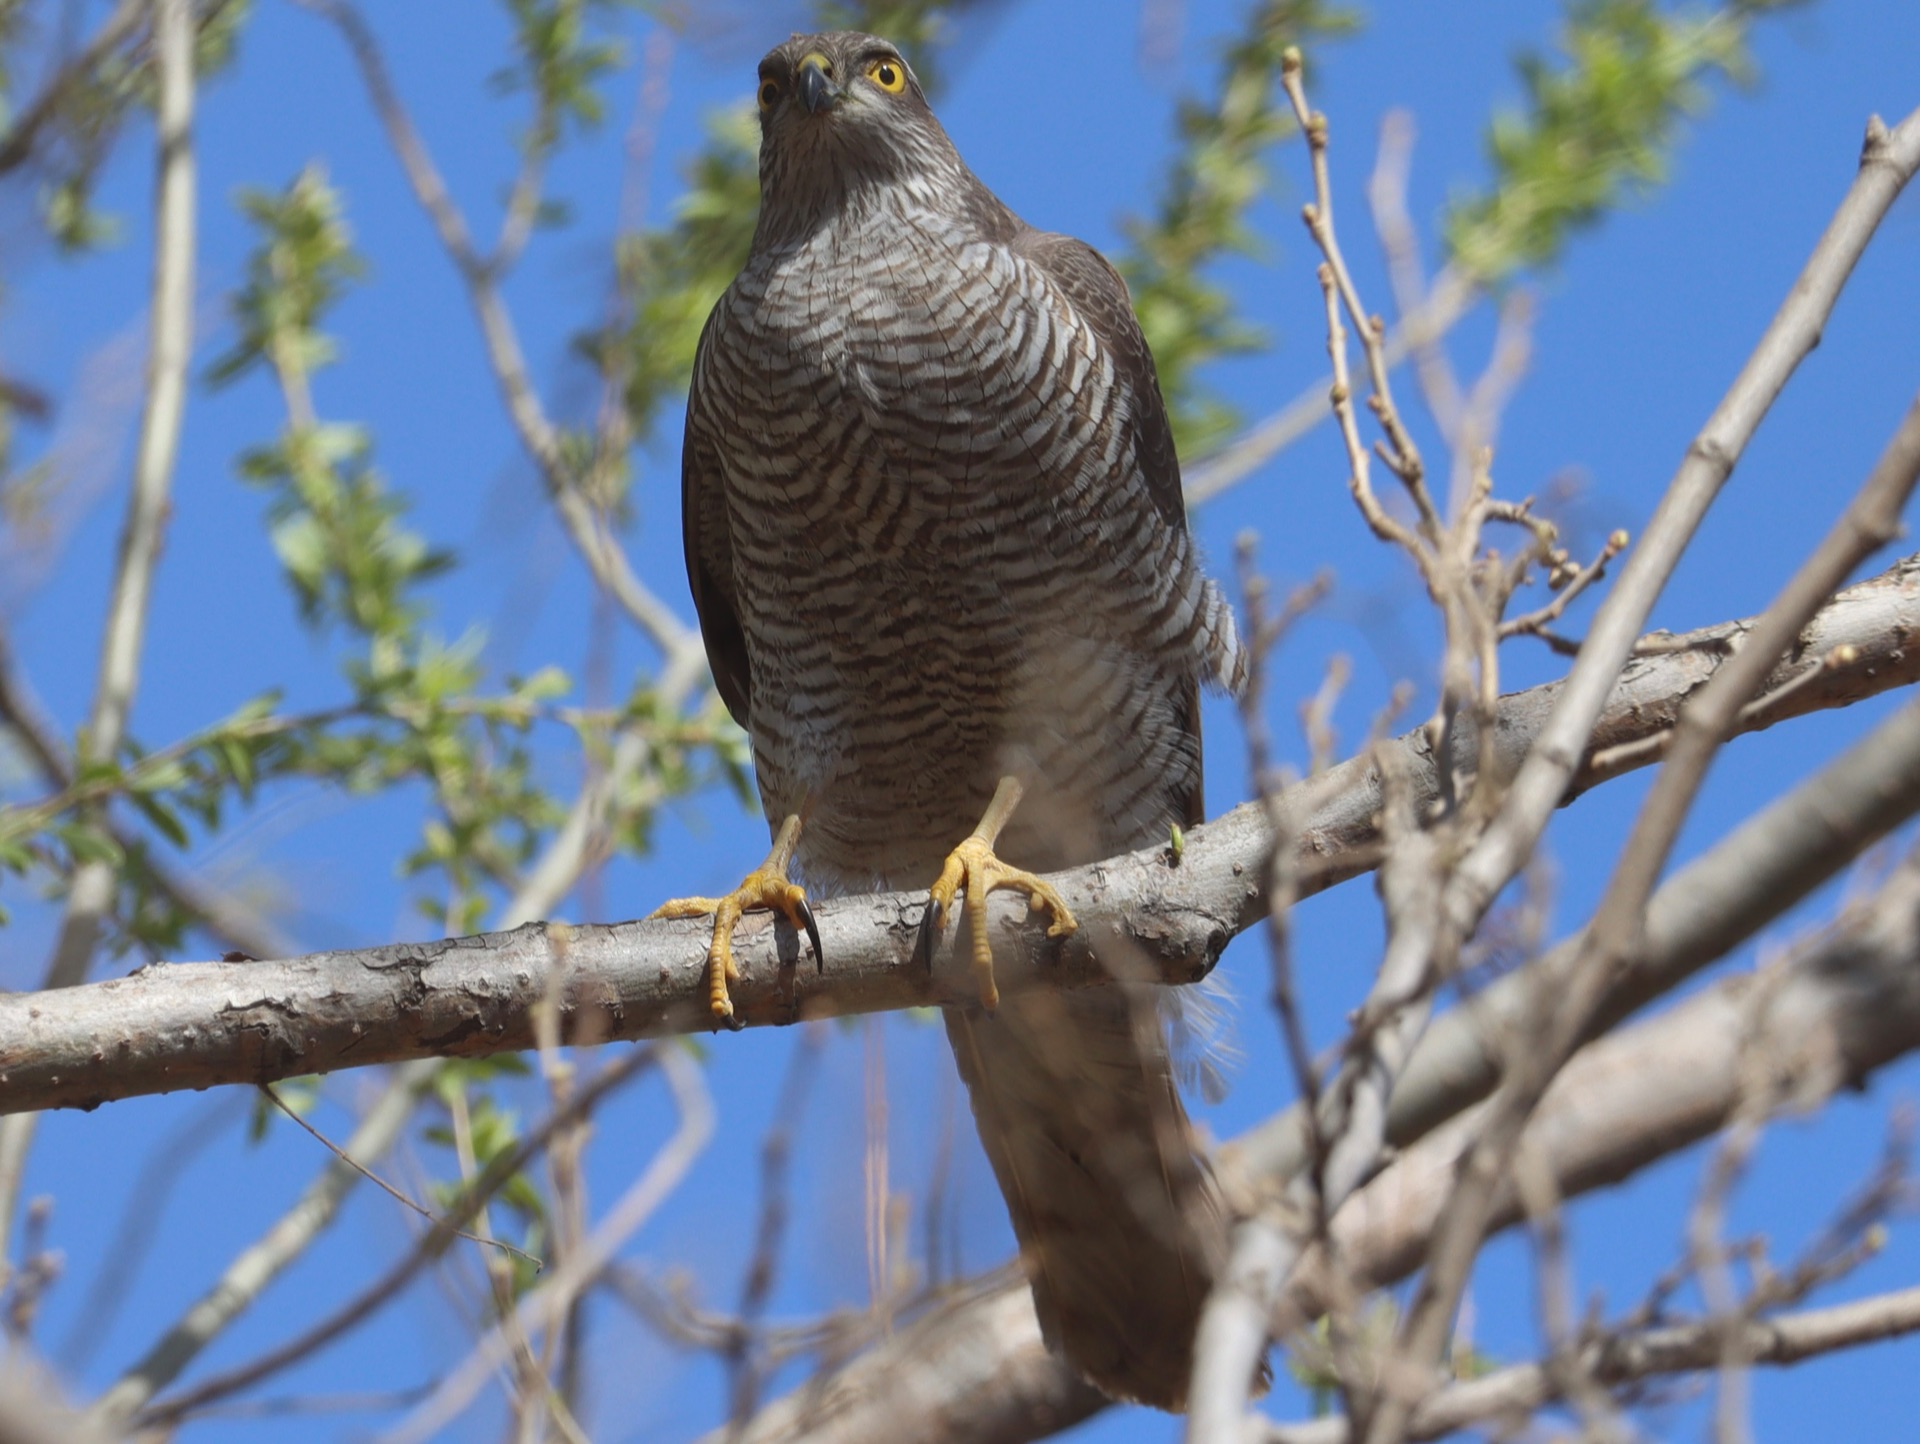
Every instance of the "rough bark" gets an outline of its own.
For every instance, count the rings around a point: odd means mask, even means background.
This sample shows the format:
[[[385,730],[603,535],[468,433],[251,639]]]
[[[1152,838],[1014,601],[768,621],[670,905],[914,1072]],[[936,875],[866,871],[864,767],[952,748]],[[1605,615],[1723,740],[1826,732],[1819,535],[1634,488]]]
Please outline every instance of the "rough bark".
[[[566,1041],[586,1044],[708,1030],[703,921],[576,926],[538,922],[504,933],[261,962],[164,964],[80,988],[0,997],[0,1112],[95,1105],[115,1098],[285,1077],[432,1056],[476,1056],[535,1046],[533,1013],[551,997],[559,1007]],[[1256,883],[1270,842],[1258,808],[1250,803],[1190,833],[1179,861],[1160,848],[1109,860],[1055,879],[1083,925],[1077,935],[1043,948],[1020,899],[997,894],[992,915],[1002,987],[1078,984],[1099,977],[1093,944],[1120,934],[1170,983],[1203,977],[1233,936],[1262,917],[1264,892]],[[753,915],[737,931],[736,1015],[749,1027],[973,998],[967,966],[951,953],[929,974],[914,958],[924,898],[910,893],[840,898],[817,909],[826,963],[819,971],[786,924]],[[1772,674],[1747,727],[1754,730],[1803,712],[1842,705],[1917,679],[1918,567],[1914,557],[1834,598]],[[1676,637],[1661,635],[1626,669],[1592,742],[1603,763],[1585,768],[1571,794],[1659,755],[1625,746],[1661,736],[1688,697],[1740,643],[1750,623],[1742,620]],[[1373,864],[1380,789],[1369,760],[1359,757],[1296,790],[1304,895],[1367,871]],[[1557,694],[1553,682],[1503,699],[1497,755],[1505,769],[1518,765]],[[1435,770],[1420,732],[1403,737],[1422,802],[1435,793]],[[1457,767],[1466,771],[1477,755],[1473,736],[1462,737]]]

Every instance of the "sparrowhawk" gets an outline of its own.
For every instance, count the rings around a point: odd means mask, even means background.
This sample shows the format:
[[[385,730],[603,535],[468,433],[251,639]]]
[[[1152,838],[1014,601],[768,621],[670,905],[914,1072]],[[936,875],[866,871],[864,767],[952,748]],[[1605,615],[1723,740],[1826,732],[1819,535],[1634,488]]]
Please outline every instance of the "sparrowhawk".
[[[698,349],[687,411],[683,464],[684,554],[719,694],[747,732],[775,851],[729,898],[669,903],[670,916],[713,911],[712,1007],[730,1017],[731,929],[743,906],[769,906],[811,923],[788,868],[826,889],[929,888],[935,928],[959,892],[970,919],[981,1005],[946,1009],[946,1025],[987,1152],[1009,1206],[1046,1339],[1105,1392],[1170,1408],[1182,1406],[1196,1320],[1222,1256],[1224,1221],[1214,1181],[1194,1150],[1150,987],[1134,982],[997,995],[984,920],[987,889],[1021,888],[1059,934],[1075,920],[1039,874],[1150,845],[1202,816],[1199,684],[1240,685],[1243,663],[1230,608],[1201,573],[1186,525],[1173,437],[1149,352],[1120,275],[1089,245],[1027,226],[972,174],[930,109],[912,69],[887,40],[848,32],[790,38],[759,65],[761,210],[749,260],[712,312]]]

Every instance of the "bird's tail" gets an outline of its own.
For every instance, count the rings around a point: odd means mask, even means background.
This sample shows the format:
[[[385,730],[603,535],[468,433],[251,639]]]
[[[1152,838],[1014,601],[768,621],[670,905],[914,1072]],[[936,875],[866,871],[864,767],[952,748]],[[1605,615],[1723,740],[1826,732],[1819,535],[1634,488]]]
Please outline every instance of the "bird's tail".
[[[1113,984],[1073,990],[1034,990],[1004,997],[994,1016],[972,1007],[947,1010],[946,1024],[980,1133],[1010,1211],[1045,1339],[1096,1385],[1112,1396],[1177,1411],[1184,1405],[1198,1316],[1226,1253],[1225,1214],[1213,1177],[1194,1149],[1151,988]]]

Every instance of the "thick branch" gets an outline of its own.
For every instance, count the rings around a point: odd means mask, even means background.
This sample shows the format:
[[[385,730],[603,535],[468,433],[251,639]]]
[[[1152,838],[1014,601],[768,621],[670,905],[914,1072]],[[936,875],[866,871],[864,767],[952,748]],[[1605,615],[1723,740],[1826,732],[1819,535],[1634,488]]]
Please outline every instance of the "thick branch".
[[[1715,1132],[1752,1099],[1753,1049],[1766,1047],[1774,1063],[1772,1106],[1793,1111],[1838,1088],[1858,1085],[1876,1069],[1917,1047],[1917,897],[1914,871],[1906,868],[1779,974],[1734,978],[1645,1023],[1619,1031],[1581,1051],[1561,1074],[1526,1135],[1566,1199],[1609,1185]],[[833,1375],[817,1379],[765,1407],[744,1429],[712,1435],[702,1443],[768,1444],[806,1439],[812,1444],[882,1444],[907,1437],[935,1444],[1008,1444],[1045,1437],[1094,1414],[1108,1403],[1043,1346],[1024,1280],[1011,1268],[937,1309]],[[1420,1267],[1428,1234],[1449,1197],[1457,1157],[1473,1137],[1478,1115],[1472,1111],[1408,1149],[1335,1217],[1332,1231],[1354,1288],[1382,1288]],[[1521,1220],[1524,1206],[1510,1190],[1488,1222],[1492,1232]],[[1294,1299],[1297,1316],[1313,1316],[1320,1302],[1312,1296]]]
[[[256,963],[164,965],[75,990],[0,998],[0,1111],[97,1104],[108,1099],[434,1056],[474,1056],[535,1046],[532,1010],[555,989],[567,1042],[588,1043],[690,1032],[711,1027],[705,999],[705,924],[697,921],[600,925],[530,924],[507,933]],[[1173,983],[1203,976],[1233,936],[1264,915],[1259,877],[1269,838],[1259,809],[1251,803],[1190,834],[1179,866],[1162,851],[1139,852],[1057,878],[1083,929],[1045,953],[1017,900],[1000,899],[992,914],[1005,986],[1083,983],[1101,977],[1093,946],[1120,931]],[[842,898],[817,910],[827,965],[819,974],[786,926],[751,917],[736,935],[743,977],[734,994],[738,1016],[751,1026],[973,998],[966,966],[943,964],[930,978],[913,959],[924,899],[913,893]],[[1913,559],[1834,598],[1765,685],[1773,694],[1817,657],[1853,647],[1853,659],[1822,682],[1782,696],[1784,713],[1835,705],[1917,679],[1917,566]],[[1372,867],[1380,786],[1367,759],[1355,759],[1296,792],[1305,894]],[[1662,642],[1663,652],[1631,664],[1605,711],[1599,743],[1658,734],[1749,624],[1734,623]],[[1495,755],[1503,767],[1519,762],[1556,699],[1556,683],[1503,699]],[[1435,794],[1435,776],[1421,730],[1402,739],[1422,804]],[[1474,765],[1475,738],[1463,738],[1458,766]]]

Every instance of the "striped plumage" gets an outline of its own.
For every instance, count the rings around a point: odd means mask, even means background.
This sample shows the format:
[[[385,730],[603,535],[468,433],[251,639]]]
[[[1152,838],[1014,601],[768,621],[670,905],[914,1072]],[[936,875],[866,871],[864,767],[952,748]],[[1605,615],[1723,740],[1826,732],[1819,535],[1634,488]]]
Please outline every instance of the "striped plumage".
[[[1119,276],[1088,246],[1026,227],[967,171],[893,46],[868,35],[793,37],[762,62],[762,212],[750,259],[712,314],[696,358],[683,456],[686,550],[692,587],[719,690],[752,738],[758,785],[771,825],[801,811],[800,866],[807,881],[832,888],[926,887],[982,812],[1002,775],[1019,776],[1027,793],[995,851],[1019,867],[1052,870],[1149,844],[1200,816],[1199,682],[1240,683],[1232,615],[1199,570],[1186,529],[1171,434],[1150,359]],[[950,1010],[949,1034],[1022,1244],[1045,1331],[1100,1387],[1175,1408],[1186,1384],[1189,1339],[1222,1242],[1214,1188],[1193,1153],[1149,991],[1114,987],[1007,997],[998,1011]]]

